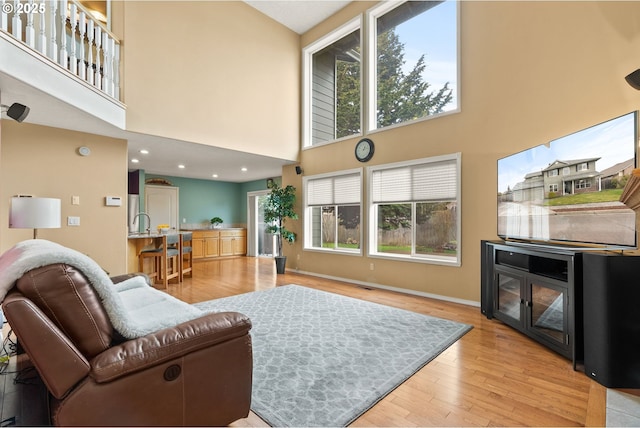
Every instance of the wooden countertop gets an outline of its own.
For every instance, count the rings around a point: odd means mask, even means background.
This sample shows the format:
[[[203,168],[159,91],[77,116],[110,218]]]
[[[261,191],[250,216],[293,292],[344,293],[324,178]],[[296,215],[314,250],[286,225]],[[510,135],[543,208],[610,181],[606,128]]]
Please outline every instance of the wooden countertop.
[[[241,227],[226,227],[222,228],[207,228],[187,229],[181,229],[181,232],[188,232],[203,231],[207,231],[234,230],[244,230],[247,228]]]
[[[161,237],[173,234],[180,233],[188,233],[188,231],[182,231],[178,232],[172,232],[167,234],[163,234],[155,232],[148,233],[144,232],[142,233],[138,233],[128,234],[128,239],[146,239],[161,238]]]

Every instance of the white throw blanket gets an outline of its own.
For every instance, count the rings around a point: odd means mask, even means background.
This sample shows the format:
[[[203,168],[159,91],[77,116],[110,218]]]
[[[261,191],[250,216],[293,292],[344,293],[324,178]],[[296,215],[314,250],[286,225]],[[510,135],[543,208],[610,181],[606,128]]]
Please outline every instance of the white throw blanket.
[[[89,257],[77,251],[49,241],[40,239],[35,239],[20,242],[0,256],[0,303],[17,280],[29,270],[56,263],[63,263],[74,267],[81,271],[96,291],[115,329],[126,338],[135,338],[200,317],[204,313],[196,308],[148,285],[143,277],[134,277],[115,285],[101,267]]]

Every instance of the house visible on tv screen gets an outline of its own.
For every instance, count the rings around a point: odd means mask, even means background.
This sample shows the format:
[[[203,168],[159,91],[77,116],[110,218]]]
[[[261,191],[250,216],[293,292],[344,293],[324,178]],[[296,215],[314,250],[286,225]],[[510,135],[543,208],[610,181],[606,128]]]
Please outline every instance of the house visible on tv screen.
[[[529,173],[524,176],[524,180],[502,194],[501,200],[510,202],[537,201],[554,198],[560,196],[584,193],[597,192],[608,189],[622,188],[634,165],[634,159],[619,163],[600,172],[596,168],[596,163],[600,157],[571,160],[557,160],[542,170]]]

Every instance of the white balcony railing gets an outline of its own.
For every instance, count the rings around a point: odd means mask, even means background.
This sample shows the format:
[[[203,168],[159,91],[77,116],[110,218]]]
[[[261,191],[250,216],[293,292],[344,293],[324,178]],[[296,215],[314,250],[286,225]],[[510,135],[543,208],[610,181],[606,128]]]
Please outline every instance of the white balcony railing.
[[[120,100],[120,42],[102,23],[94,19],[90,13],[78,3],[73,0],[0,0],[2,11],[0,15],[0,29],[48,58],[63,68],[116,100]]]

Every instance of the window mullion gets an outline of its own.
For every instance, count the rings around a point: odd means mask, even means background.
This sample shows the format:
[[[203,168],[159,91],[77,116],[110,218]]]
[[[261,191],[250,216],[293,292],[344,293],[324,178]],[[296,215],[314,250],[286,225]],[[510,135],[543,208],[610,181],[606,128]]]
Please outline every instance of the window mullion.
[[[339,240],[338,235],[339,213],[338,209],[339,205],[334,205],[335,218],[334,225],[334,248],[337,249]]]
[[[362,88],[366,89],[362,91],[363,103],[362,101],[363,111],[363,129],[370,131],[377,129],[377,119],[376,115],[377,107],[377,73],[376,69],[377,59],[377,36],[376,38],[377,27],[376,23],[377,19],[376,15],[369,13],[363,23],[366,36],[362,38],[366,41],[363,48],[363,62],[366,66],[363,69],[363,83]]]
[[[412,233],[412,243],[411,248],[412,246],[411,255],[412,257],[416,256],[417,253],[416,248],[416,234],[417,232],[416,201],[412,201],[411,203],[412,209],[412,214],[411,212],[412,219],[411,223]]]

